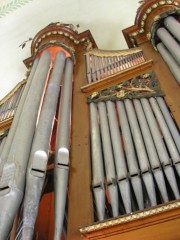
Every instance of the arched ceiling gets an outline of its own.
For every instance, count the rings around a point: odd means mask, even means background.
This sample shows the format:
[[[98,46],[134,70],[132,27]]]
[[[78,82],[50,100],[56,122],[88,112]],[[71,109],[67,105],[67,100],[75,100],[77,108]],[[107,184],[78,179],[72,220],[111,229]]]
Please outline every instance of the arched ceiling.
[[[16,84],[24,79],[26,69],[22,61],[30,56],[30,51],[31,41],[28,41],[23,49],[20,45],[25,41],[35,36],[35,34],[51,22],[56,22],[71,23],[75,25],[79,25],[78,31],[81,32],[89,29],[91,32],[99,48],[104,49],[123,49],[127,48],[124,38],[122,34],[121,30],[132,25],[133,25],[137,9],[139,6],[138,0],[111,0],[106,1],[102,0],[51,0],[0,0],[0,23],[1,27],[0,42],[0,99],[2,99]]]

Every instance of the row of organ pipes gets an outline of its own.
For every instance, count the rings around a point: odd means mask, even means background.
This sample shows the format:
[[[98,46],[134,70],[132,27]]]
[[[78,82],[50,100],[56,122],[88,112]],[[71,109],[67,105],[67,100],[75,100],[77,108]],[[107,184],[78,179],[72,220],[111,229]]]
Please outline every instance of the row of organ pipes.
[[[169,16],[164,19],[164,28],[163,26],[157,29],[156,34],[160,41],[156,46],[158,50],[162,57],[169,67],[172,73],[179,84],[180,84],[180,24],[178,20],[173,16]]]
[[[38,207],[42,192],[45,180],[51,137],[56,111],[58,111],[58,129],[56,137],[56,145],[54,171],[55,205],[55,214],[54,239],[60,239],[62,233],[66,202],[69,168],[70,123],[71,111],[72,80],[73,68],[73,61],[62,51],[58,51],[54,60],[52,58],[50,52],[46,49],[41,55],[34,60],[33,66],[28,80],[23,92],[12,124],[4,144],[2,139],[0,157],[0,239],[3,240],[7,239],[11,229],[14,220],[23,199],[23,211],[21,224],[17,239],[32,239],[34,232],[34,225],[38,211]],[[60,96],[60,103],[58,104],[59,94]]]
[[[112,216],[115,217],[120,214],[119,209],[124,208],[124,213],[130,213],[136,210],[142,210],[145,208],[155,206],[159,203],[158,197],[161,203],[166,203],[171,200],[180,198],[180,187],[179,183],[180,169],[180,135],[167,107],[163,97],[152,98],[132,99],[134,100],[127,99],[114,102],[110,101],[94,103],[90,103],[91,140],[92,158],[92,186],[95,202],[98,220],[102,220],[106,218],[105,208],[106,196],[109,200],[112,211]],[[120,193],[122,200],[120,200],[119,193]]]
[[[122,71],[127,69],[138,65],[143,63],[145,60],[142,50],[138,50],[135,52],[127,54],[126,52],[120,54],[116,56],[111,56],[109,53],[109,56],[99,56],[92,53],[86,53],[87,73],[87,75],[88,83],[97,82],[95,81],[100,80],[112,75],[112,74],[116,74]]]

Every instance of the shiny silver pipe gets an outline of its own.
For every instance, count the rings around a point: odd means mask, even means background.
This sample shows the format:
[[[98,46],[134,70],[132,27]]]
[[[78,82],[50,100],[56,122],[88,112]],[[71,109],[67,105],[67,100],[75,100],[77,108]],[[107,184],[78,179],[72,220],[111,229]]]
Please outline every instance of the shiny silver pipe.
[[[115,106],[114,102],[110,101],[107,101],[106,104],[108,116],[110,132],[111,136],[112,145],[115,163],[117,176],[118,184],[121,194],[126,213],[130,213],[131,211],[130,192],[129,181],[125,178],[127,178],[127,169],[124,156],[122,144],[121,140],[120,135],[117,117],[116,115]]]
[[[7,139],[6,144],[3,149],[3,150],[0,155],[0,178],[2,174],[3,165],[7,159],[8,154],[11,146],[14,135],[17,129],[17,124],[18,126],[19,121],[26,98],[34,76],[35,72],[36,71],[39,60],[40,59],[36,58],[33,64],[33,66],[29,77],[24,90],[23,91],[20,102],[19,103],[10,128],[9,131]]]
[[[73,63],[71,59],[67,57],[65,64],[64,80],[63,84],[62,91],[61,103],[59,108],[58,119],[57,133],[56,144],[56,150],[55,165],[54,172],[55,206],[55,213],[54,236],[54,240],[60,240],[63,228],[64,217],[66,201],[67,189],[68,184],[69,168],[69,155],[70,135],[71,113],[71,107],[72,91]]]
[[[175,35],[175,37],[180,43],[180,25],[179,21],[177,21],[173,16],[169,16],[164,19],[164,24],[167,29],[171,32],[174,37]]]
[[[102,60],[104,59],[101,57],[98,58],[99,63],[100,73],[100,78],[103,79],[104,77],[104,70]]]
[[[158,43],[157,46],[156,46],[159,52],[164,60],[167,64],[170,70],[179,84],[180,84],[180,67],[176,61],[164,45],[163,43]]]
[[[45,51],[42,55],[40,60],[35,74],[24,104],[22,111],[21,116],[18,123],[16,132],[13,139],[6,164],[4,166],[2,175],[0,183],[0,207],[1,205],[0,214],[0,239],[5,240],[9,233],[15,216],[22,200],[25,182],[25,175],[33,138],[40,104],[48,73],[50,67],[51,57],[49,52]]]
[[[85,54],[86,58],[86,67],[87,77],[88,83],[91,83],[92,79],[91,78],[91,74],[90,61],[90,56],[87,52],[87,54]]]
[[[158,103],[157,103],[155,98],[151,97],[149,100],[150,103],[157,120],[159,124],[161,130],[163,134],[164,138],[165,141],[171,157],[174,163],[179,162],[180,160],[180,156],[177,149],[175,144],[173,140],[167,125],[162,114],[161,110],[159,108]]]
[[[117,101],[117,105],[118,113],[120,121],[120,127],[121,127],[124,144],[128,168],[131,177],[133,174],[133,176],[131,179],[134,190],[136,196],[137,202],[138,200],[139,209],[143,209],[143,197],[141,181],[138,175],[139,174],[139,170],[137,160],[133,143],[130,130],[128,121],[126,113],[123,102],[121,101]]]
[[[98,81],[99,79],[100,81],[100,72],[99,61],[99,57],[97,56],[95,56],[95,67]]]
[[[178,43],[176,41],[171,35],[165,28],[162,27],[157,30],[157,35],[167,48],[174,58],[179,65],[180,65],[180,47]]]
[[[39,203],[45,179],[48,157],[48,152],[50,139],[52,131],[54,117],[56,111],[59,94],[60,88],[60,83],[62,78],[65,60],[66,56],[63,52],[58,52],[55,60],[53,68],[47,88],[42,106],[38,123],[35,133],[32,146],[31,151],[29,162],[26,175],[26,188],[23,209],[23,226],[22,239],[29,240],[33,239],[34,227],[38,210]]]
[[[180,154],[180,136],[179,132],[171,115],[163,98],[164,97],[158,97],[156,98],[159,106],[161,110],[165,120],[167,124],[172,136],[177,148]]]
[[[105,75],[107,78],[108,74],[108,58],[106,57],[104,57],[104,65]]]
[[[100,122],[100,126],[102,139],[103,153],[104,157],[104,161],[106,176],[107,185],[110,198],[111,208],[112,206],[113,217],[115,217],[119,215],[119,208],[118,191],[116,178],[114,162],[113,154],[112,150],[112,146],[110,136],[109,128],[108,123],[106,110],[106,106],[104,102],[100,102],[96,105],[98,105],[99,114]]]
[[[91,135],[91,145],[92,165],[92,184],[94,197],[97,210],[98,218],[99,221],[104,219],[105,215],[105,199],[104,178],[104,173],[103,162],[102,151],[100,135],[99,129],[97,108],[95,103],[90,103],[90,115]]]

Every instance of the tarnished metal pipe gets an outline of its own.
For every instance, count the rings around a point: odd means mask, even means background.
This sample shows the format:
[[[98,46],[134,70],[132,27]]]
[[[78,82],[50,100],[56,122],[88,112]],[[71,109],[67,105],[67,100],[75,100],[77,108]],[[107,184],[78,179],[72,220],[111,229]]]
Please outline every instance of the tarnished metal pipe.
[[[34,60],[33,66],[30,75],[26,84],[25,89],[24,89],[22,94],[21,99],[18,105],[14,118],[9,131],[7,139],[6,144],[3,149],[3,150],[0,155],[0,177],[2,174],[2,169],[4,164],[7,159],[8,154],[11,146],[14,135],[17,129],[17,124],[18,126],[19,121],[26,98],[31,85],[32,81],[33,78],[39,62],[39,60],[38,58]]]
[[[6,164],[4,166],[2,175],[0,183],[0,207],[1,205],[0,214],[0,239],[5,240],[9,233],[15,216],[22,200],[24,188],[25,181],[25,177],[26,169],[32,142],[38,114],[39,107],[46,81],[50,65],[51,59],[49,51],[45,51],[42,55],[35,74],[31,85],[24,105],[22,111],[13,140],[11,146]],[[33,108],[31,107],[33,102]]]
[[[54,173],[55,200],[55,215],[54,236],[54,240],[60,240],[63,227],[64,215],[66,202],[67,188],[68,184],[69,168],[69,153],[70,137],[71,107],[72,89],[72,85],[73,63],[71,59],[67,57],[65,64],[64,81],[63,85],[62,92],[61,102],[58,115],[58,125],[57,129],[56,148],[56,153]]]
[[[62,77],[66,55],[62,52],[58,52],[55,61],[45,95],[37,127],[33,141],[29,162],[26,177],[26,187],[24,203],[23,208],[23,230],[22,235],[24,240],[29,240],[33,238],[35,220],[38,212],[38,207],[44,183],[45,180],[48,155],[49,144],[52,131],[52,127],[57,105],[59,95],[60,87],[60,82]]]
[[[171,115],[163,98],[162,97],[158,97],[156,98],[159,106],[161,110],[165,120],[167,124],[172,136],[177,148],[179,151],[180,154],[180,135],[178,130]]]
[[[172,159],[174,163],[179,162],[180,160],[180,156],[178,152],[175,144],[173,140],[169,130],[161,112],[155,98],[151,97],[149,100],[153,110],[158,122],[162,132],[168,149]]]
[[[102,140],[103,149],[104,159],[105,168],[107,184],[109,193],[110,199],[113,215],[113,217],[115,217],[119,215],[119,206],[118,193],[116,177],[115,170],[113,154],[112,150],[112,146],[110,136],[109,128],[108,123],[106,110],[106,106],[104,102],[99,102],[98,105],[100,121],[100,125]]]
[[[95,103],[90,103],[90,115],[91,135],[91,145],[92,165],[92,184],[95,201],[99,220],[103,220],[105,216],[105,197],[104,180],[103,159],[102,155],[101,142],[99,129],[97,108]]]
[[[167,29],[174,35],[176,39],[180,42],[180,24],[173,16],[169,16],[164,19],[164,24]]]

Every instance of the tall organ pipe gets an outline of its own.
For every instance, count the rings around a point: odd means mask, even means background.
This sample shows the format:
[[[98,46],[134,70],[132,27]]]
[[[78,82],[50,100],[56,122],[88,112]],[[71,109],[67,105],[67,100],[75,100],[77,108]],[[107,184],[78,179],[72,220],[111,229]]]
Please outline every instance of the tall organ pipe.
[[[134,102],[134,106],[136,111],[139,124],[141,127],[143,138],[146,148],[150,164],[151,168],[152,169],[156,169],[152,171],[154,175],[160,191],[164,202],[166,202],[168,201],[168,197],[166,188],[164,180],[163,174],[160,168],[160,164],[156,149],[154,145],[154,144],[148,124],[146,119],[145,116],[141,103],[139,99],[134,99],[133,102]]]
[[[180,154],[180,135],[178,130],[168,109],[166,104],[163,98],[161,97],[157,97],[157,101],[160,108],[165,119],[172,136],[177,148],[179,151]]]
[[[4,165],[3,172],[0,184],[0,207],[1,205],[0,214],[0,239],[6,239],[10,231],[15,215],[17,212],[23,197],[24,186],[25,182],[25,173],[26,169],[34,133],[35,130],[39,107],[46,81],[50,65],[51,59],[49,51],[45,51],[42,55],[35,74],[23,107],[20,119],[17,126],[17,130],[14,135],[13,141],[8,155],[7,163]]]
[[[93,177],[92,181],[92,185],[96,206],[97,210],[98,218],[99,221],[104,219],[105,215],[105,198],[104,179],[103,160],[102,153],[100,136],[98,120],[98,115],[97,108],[95,103],[90,103],[90,114],[91,134],[91,145],[92,165],[92,175]]]
[[[39,119],[32,146],[28,167],[26,177],[26,187],[24,203],[23,208],[23,231],[22,233],[23,239],[29,240],[33,238],[34,226],[38,210],[38,207],[44,183],[46,174],[46,169],[48,158],[48,153],[49,145],[52,129],[53,122],[57,106],[58,98],[59,97],[60,83],[62,77],[66,55],[62,52],[58,52],[55,61],[50,79],[48,84]]]
[[[174,35],[176,39],[180,42],[180,24],[173,16],[169,16],[164,19],[164,24],[167,29]]]
[[[36,58],[33,65],[31,72],[25,87],[22,94],[21,99],[18,105],[14,118],[9,131],[6,143],[0,155],[0,176],[2,175],[3,165],[7,158],[12,142],[14,135],[17,129],[17,127],[22,111],[22,109],[24,105],[29,89],[31,85],[32,81],[33,78],[39,62],[39,60],[40,59]]]
[[[131,100],[127,99],[124,100],[124,101],[128,117],[132,134],[134,141],[140,167],[140,169],[142,173],[142,177],[145,181],[144,182],[148,193],[148,197],[149,197],[153,206],[157,204],[155,194],[154,185],[152,175],[148,172],[149,168],[149,164],[147,155],[140,129],[138,123],[134,109],[133,105]],[[147,178],[148,180],[148,181],[146,180]]]
[[[141,181],[138,175],[139,174],[139,170],[137,160],[133,143],[130,130],[128,121],[125,110],[124,105],[122,101],[117,101],[117,107],[120,120],[120,124],[122,132],[127,161],[128,169],[131,176],[132,176],[131,179],[135,194],[137,201],[138,201],[139,209],[143,209],[143,195]]]
[[[162,27],[157,30],[157,35],[167,48],[172,55],[176,60],[179,65],[180,65],[180,47],[178,43],[176,41],[171,35],[165,28]]]
[[[58,121],[56,145],[56,153],[54,173],[55,200],[55,214],[54,237],[55,240],[60,240],[63,227],[66,200],[68,180],[69,170],[69,156],[70,134],[70,125],[71,109],[72,87],[72,82],[73,64],[72,60],[69,58],[67,58],[65,64],[64,82],[63,85],[62,94],[59,112],[58,117]]]
[[[172,56],[164,45],[163,43],[158,43],[157,46],[156,46],[159,52],[163,58],[164,60],[167,64],[170,70],[174,76],[175,78],[178,82],[180,85],[180,67],[173,57]]]
[[[98,105],[100,120],[100,125],[102,140],[105,167],[106,177],[108,189],[113,214],[113,218],[114,217],[118,216],[119,212],[119,208],[118,193],[116,178],[115,170],[114,161],[113,155],[111,142],[109,128],[108,123],[106,110],[106,106],[104,102],[99,102]]]
[[[106,103],[108,116],[110,132],[111,136],[112,145],[114,156],[115,163],[117,176],[118,183],[122,198],[125,209],[127,213],[131,212],[130,192],[129,183],[128,179],[127,178],[128,172],[127,174],[127,169],[124,156],[122,144],[120,136],[118,121],[116,114],[114,102],[110,101],[107,101]]]

